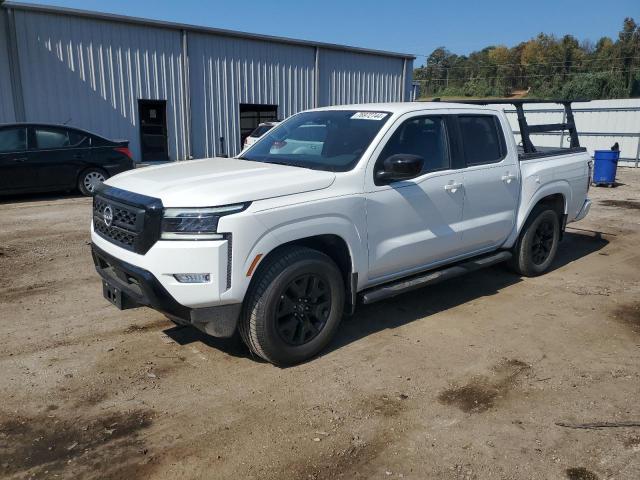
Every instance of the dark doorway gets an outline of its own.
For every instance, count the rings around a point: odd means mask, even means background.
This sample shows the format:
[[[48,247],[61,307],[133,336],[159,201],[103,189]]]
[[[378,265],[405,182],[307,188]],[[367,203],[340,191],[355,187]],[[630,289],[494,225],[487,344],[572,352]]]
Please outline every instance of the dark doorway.
[[[273,121],[277,121],[277,105],[253,104],[240,104],[240,125],[241,139],[240,146],[242,147],[247,136],[261,123]]]
[[[138,107],[140,131],[141,153],[141,157],[142,161],[169,161],[167,142],[166,100],[138,100]]]

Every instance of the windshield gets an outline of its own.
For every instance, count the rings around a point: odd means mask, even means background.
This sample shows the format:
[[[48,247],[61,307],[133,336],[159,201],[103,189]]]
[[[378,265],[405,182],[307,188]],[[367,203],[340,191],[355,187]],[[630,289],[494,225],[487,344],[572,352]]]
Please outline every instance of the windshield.
[[[333,171],[347,171],[353,168],[373,139],[391,115],[387,112],[379,112],[348,110],[306,112],[293,116],[260,138],[254,146],[239,158],[247,160],[288,165],[306,168]]]
[[[257,138],[261,136],[268,131],[273,128],[274,125],[270,125],[268,124],[266,125],[261,125],[254,129],[249,136],[255,138]]]

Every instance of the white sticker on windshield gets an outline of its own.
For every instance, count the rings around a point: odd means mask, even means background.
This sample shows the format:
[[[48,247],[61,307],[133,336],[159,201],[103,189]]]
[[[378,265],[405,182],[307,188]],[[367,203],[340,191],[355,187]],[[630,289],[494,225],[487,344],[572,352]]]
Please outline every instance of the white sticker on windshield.
[[[355,119],[372,120],[379,121],[384,119],[387,115],[387,113],[379,112],[368,112],[364,111],[366,112],[358,112],[351,116],[351,119]]]

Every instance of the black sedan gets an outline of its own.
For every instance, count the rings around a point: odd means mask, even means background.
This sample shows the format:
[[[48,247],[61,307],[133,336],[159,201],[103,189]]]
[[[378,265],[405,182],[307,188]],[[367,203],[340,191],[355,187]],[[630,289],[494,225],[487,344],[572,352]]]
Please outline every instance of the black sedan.
[[[126,141],[112,141],[82,130],[61,125],[31,124],[21,123],[0,125],[0,195],[30,192],[37,192],[78,189],[85,195],[91,195],[97,186],[111,176],[136,167]]]

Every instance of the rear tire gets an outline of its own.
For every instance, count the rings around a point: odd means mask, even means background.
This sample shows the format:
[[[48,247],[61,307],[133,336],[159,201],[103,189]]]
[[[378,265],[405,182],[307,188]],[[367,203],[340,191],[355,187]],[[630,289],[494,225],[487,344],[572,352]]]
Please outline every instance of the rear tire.
[[[104,182],[109,176],[104,170],[97,168],[89,168],[81,173],[78,180],[78,188],[81,193],[86,196],[93,196],[98,185]]]
[[[529,277],[537,276],[546,272],[552,264],[558,249],[560,234],[560,222],[557,212],[545,205],[540,205],[533,210],[522,231],[513,253],[514,255],[511,261],[511,266],[518,274]]]
[[[291,365],[305,361],[319,353],[328,343],[336,332],[342,317],[345,299],[344,283],[341,272],[331,258],[320,252],[309,248],[293,246],[284,248],[268,257],[256,273],[246,297],[239,328],[242,339],[252,352],[269,362],[279,366]]]

